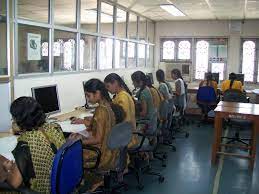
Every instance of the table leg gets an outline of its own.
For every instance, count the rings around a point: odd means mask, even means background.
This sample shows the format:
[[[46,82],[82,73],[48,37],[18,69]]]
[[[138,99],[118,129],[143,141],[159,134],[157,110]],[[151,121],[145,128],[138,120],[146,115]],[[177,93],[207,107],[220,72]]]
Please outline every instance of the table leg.
[[[254,164],[256,152],[256,137],[257,127],[259,123],[256,118],[253,123],[253,127],[252,132],[251,152],[250,151],[251,155],[250,154],[251,158],[250,163],[250,168],[252,169],[254,168]]]
[[[214,141],[212,149],[212,154],[211,163],[214,164],[216,163],[217,152],[219,151],[220,144],[221,140],[222,130],[222,118],[218,115],[220,114],[216,113],[214,123]]]

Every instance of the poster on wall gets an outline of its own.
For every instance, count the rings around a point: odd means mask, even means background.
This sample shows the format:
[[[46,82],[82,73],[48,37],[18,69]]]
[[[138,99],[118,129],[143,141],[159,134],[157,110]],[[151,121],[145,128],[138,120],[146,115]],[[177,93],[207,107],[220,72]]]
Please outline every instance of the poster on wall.
[[[41,36],[40,34],[28,33],[27,36],[27,60],[41,60]]]

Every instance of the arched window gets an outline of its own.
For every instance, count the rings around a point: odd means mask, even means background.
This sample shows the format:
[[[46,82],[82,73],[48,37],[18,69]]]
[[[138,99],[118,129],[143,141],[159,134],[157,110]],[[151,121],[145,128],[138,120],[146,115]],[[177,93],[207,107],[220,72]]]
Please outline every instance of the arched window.
[[[207,41],[201,40],[202,41],[198,41],[196,45],[196,64],[195,75],[195,79],[204,79],[204,75],[208,70],[208,61],[209,47],[209,43]]]
[[[247,81],[253,81],[254,72],[255,62],[255,42],[251,41],[245,41],[243,44],[243,52],[242,57],[243,55],[242,66],[242,72],[244,75],[244,80]]]
[[[172,41],[165,41],[164,43],[163,41],[163,45],[162,49],[163,47],[162,56],[163,54],[162,58],[165,60],[170,60],[174,59],[174,55],[175,51],[174,52],[175,48],[175,43]]]
[[[186,60],[190,59],[191,47],[191,43],[189,41],[185,40],[184,41],[180,41],[178,47],[178,59]]]

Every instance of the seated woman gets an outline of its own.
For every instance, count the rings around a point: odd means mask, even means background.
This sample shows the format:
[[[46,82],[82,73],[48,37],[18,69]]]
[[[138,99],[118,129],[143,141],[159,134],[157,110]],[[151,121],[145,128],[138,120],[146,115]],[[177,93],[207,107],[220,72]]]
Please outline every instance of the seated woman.
[[[172,97],[171,93],[170,93],[168,85],[170,85],[170,84],[165,82],[165,75],[163,70],[159,69],[158,71],[157,69],[156,76],[157,80],[159,83],[159,87],[158,89],[159,91],[163,96],[165,100],[170,100]],[[170,87],[171,89],[171,86]]]
[[[106,88],[104,83],[97,79],[91,79],[84,84],[84,88],[85,94],[89,102],[94,104],[98,103],[98,107],[97,107],[91,120],[85,120],[77,119],[71,122],[77,124],[84,123],[88,127],[87,130],[91,132],[91,136],[87,138],[81,135],[77,134],[72,134],[70,138],[80,138],[84,145],[93,145],[99,148],[101,152],[101,157],[100,161],[99,168],[104,169],[110,169],[115,167],[116,160],[119,154],[118,150],[112,150],[108,149],[107,144],[107,139],[112,128],[115,124],[123,121],[125,117],[125,114],[123,110],[120,106],[113,104],[111,100],[107,89]],[[96,156],[94,152],[90,151],[84,151],[84,158],[86,161],[86,165],[89,166],[93,163],[88,161],[92,160]],[[98,178],[100,177],[93,177],[90,174],[91,178],[92,190],[93,190],[103,183]]]
[[[113,103],[116,104],[120,105],[123,109],[125,113],[125,121],[132,123],[133,127],[133,129],[131,130],[135,131],[136,129],[135,107],[134,101],[132,97],[132,94],[129,89],[125,82],[124,82],[120,76],[115,73],[111,73],[105,77],[104,82],[106,87],[111,94],[114,94]],[[129,143],[129,147],[131,147],[138,144],[138,140],[137,140],[136,136],[133,136],[130,145]]]
[[[242,92],[243,92],[243,89],[242,82],[238,81],[235,73],[233,73],[233,72],[229,74],[229,79],[222,82],[222,84],[221,89],[223,94],[226,90],[231,89],[238,90]]]
[[[217,89],[218,85],[217,87],[217,82],[213,80],[213,76],[211,72],[209,72],[208,74],[207,72],[206,80],[204,80],[200,82],[199,87],[206,86],[208,86],[213,87],[216,94],[217,96]]]
[[[65,141],[62,130],[59,125],[46,123],[46,117],[42,108],[37,102],[36,100],[30,97],[20,97],[14,101],[11,105],[10,111],[13,119],[19,128],[21,134],[18,138],[18,143],[13,152],[15,163],[4,158],[3,166],[8,175],[5,177],[5,181],[10,185],[15,188],[23,185],[39,193],[50,193],[50,174],[55,153],[57,149],[61,147]]]
[[[140,111],[138,117],[139,119],[150,120],[152,115],[155,110],[155,107],[153,101],[152,95],[149,88],[147,86],[146,80],[146,76],[143,72],[139,71],[135,71],[131,76],[132,81],[135,88],[140,88],[140,89],[137,94],[138,101],[140,102]]]
[[[173,69],[171,72],[172,79],[175,80],[175,90],[176,88],[175,97],[175,105],[177,109],[177,110],[184,111],[186,107],[187,92],[186,91],[187,86],[183,79],[181,75],[181,73],[179,69]]]

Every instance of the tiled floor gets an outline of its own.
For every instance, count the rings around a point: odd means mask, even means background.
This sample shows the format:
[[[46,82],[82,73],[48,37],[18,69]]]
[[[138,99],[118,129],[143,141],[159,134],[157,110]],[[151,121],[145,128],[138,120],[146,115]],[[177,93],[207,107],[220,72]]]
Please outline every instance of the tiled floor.
[[[129,190],[126,194],[144,193],[149,194],[259,194],[259,183],[258,185],[259,177],[258,167],[256,163],[253,173],[248,167],[248,162],[243,159],[224,157],[222,169],[219,179],[215,180],[216,174],[219,166],[211,166],[210,160],[211,156],[211,148],[213,140],[213,125],[204,125],[199,128],[194,124],[186,128],[190,131],[190,137],[187,139],[176,139],[177,152],[173,152],[169,151],[167,165],[166,169],[161,167],[160,163],[155,162],[153,166],[166,177],[166,181],[160,185],[155,178],[148,176],[144,177],[144,183],[145,187],[143,191],[139,191],[135,188],[136,183],[133,177],[128,178],[129,186]],[[229,134],[233,133],[230,130]],[[214,188],[217,187],[218,182],[218,189]]]

